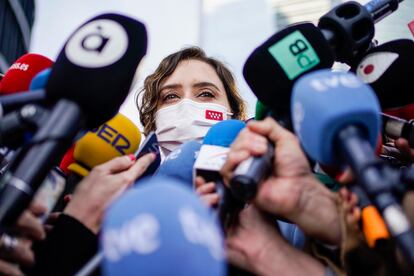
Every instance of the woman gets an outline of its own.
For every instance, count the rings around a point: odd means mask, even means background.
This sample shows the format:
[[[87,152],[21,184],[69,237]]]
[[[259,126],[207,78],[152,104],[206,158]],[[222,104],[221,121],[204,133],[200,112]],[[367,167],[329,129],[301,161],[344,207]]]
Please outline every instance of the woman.
[[[190,47],[168,56],[162,61],[154,73],[146,77],[142,94],[142,104],[138,106],[145,135],[154,130],[158,137],[162,154],[166,155],[179,145],[189,140],[202,139],[210,127],[217,122],[230,118],[245,119],[245,105],[237,91],[234,78],[229,70],[220,62],[212,58],[207,57],[201,49],[196,47]],[[116,158],[94,168],[88,176],[79,183],[70,201],[56,223],[45,242],[37,246],[36,266],[30,269],[29,274],[44,275],[72,275],[95,254],[97,247],[97,235],[100,229],[103,215],[106,208],[109,204],[140,177],[155,158],[154,154],[148,154],[136,160],[134,156],[125,156]],[[73,232],[73,239],[68,239],[68,229]],[[78,250],[81,243],[83,250]]]
[[[206,56],[202,49],[195,47],[189,47],[165,57],[154,72],[145,79],[143,88],[137,101],[141,122],[144,128],[144,133],[148,134],[151,130],[156,132],[162,155],[166,156],[173,150],[183,143],[191,140],[203,138],[211,126],[220,121],[230,118],[244,120],[246,116],[246,105],[238,93],[233,75],[222,62]]]

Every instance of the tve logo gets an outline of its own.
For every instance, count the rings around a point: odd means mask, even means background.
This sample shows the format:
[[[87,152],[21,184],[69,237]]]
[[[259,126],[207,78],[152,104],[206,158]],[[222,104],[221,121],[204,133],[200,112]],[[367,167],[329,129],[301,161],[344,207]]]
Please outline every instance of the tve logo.
[[[317,77],[311,79],[310,83],[308,84],[315,90],[321,92],[325,92],[331,89],[339,88],[340,87],[353,88],[357,88],[361,86],[362,82],[355,76],[351,74],[333,74],[330,76],[317,78]]]
[[[301,74],[307,71],[316,66],[320,63],[320,59],[311,45],[308,41],[303,35],[300,31],[295,31],[283,39],[279,42],[268,48],[268,50],[273,57],[278,63],[284,71],[289,79],[292,80]]]
[[[187,239],[191,243],[200,245],[206,248],[210,252],[211,256],[217,260],[222,260],[224,257],[221,234],[218,227],[212,222],[205,219],[201,217],[190,207],[184,207],[179,210],[178,217],[181,224],[184,235]]]
[[[96,134],[96,136],[103,140],[107,143],[114,147],[121,155],[125,155],[127,150],[131,147],[131,142],[123,135],[116,130],[116,129],[105,123],[99,127],[95,129],[91,130],[91,132]]]
[[[151,254],[160,248],[161,244],[160,237],[160,225],[156,217],[151,214],[144,213],[137,216],[117,229],[111,229],[103,232],[103,247],[105,256],[109,261],[116,262],[127,255],[134,253],[142,255]]]

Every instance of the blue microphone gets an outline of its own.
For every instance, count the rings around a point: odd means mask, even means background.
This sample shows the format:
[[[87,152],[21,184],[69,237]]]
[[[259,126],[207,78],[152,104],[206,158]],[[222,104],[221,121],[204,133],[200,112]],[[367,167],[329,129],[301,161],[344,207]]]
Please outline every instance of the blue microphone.
[[[356,125],[364,135],[370,147],[375,148],[379,137],[381,128],[380,105],[374,92],[370,86],[364,84],[354,75],[350,73],[336,72],[332,72],[329,70],[320,70],[302,77],[299,82],[294,85],[291,104],[292,112],[293,126],[296,133],[299,137],[306,152],[315,160],[325,165],[333,164],[338,165],[344,164],[339,152],[335,141],[337,133],[347,125]]]
[[[201,146],[200,152],[194,165],[194,176],[202,176],[206,182],[221,180],[220,170],[226,161],[230,146],[233,142],[239,133],[245,126],[244,122],[237,120],[224,120],[211,127],[204,138],[202,148]]]
[[[397,244],[410,261],[414,263],[414,233],[407,218],[393,192],[396,186],[400,184],[400,174],[377,157],[374,151],[380,133],[381,119],[380,114],[381,110],[379,102],[371,88],[360,80],[353,74],[342,72],[332,72],[328,70],[321,70],[306,75],[299,79],[293,89],[291,106],[293,126],[306,152],[318,162],[328,165],[349,165],[361,186],[382,215],[392,236],[396,239]]]
[[[30,84],[29,89],[30,90],[44,89],[48,80],[52,69],[50,67],[39,72],[32,80]]]
[[[104,274],[110,276],[123,275],[179,275],[183,276],[204,275],[226,275],[226,268],[222,233],[217,223],[206,208],[192,191],[177,179],[159,176],[143,179],[140,185],[128,191],[110,206],[104,218],[101,240],[101,245],[104,255],[102,267]]]
[[[187,186],[191,188],[193,187],[193,167],[201,146],[199,142],[194,140],[185,143],[178,148],[173,151],[168,155],[155,174],[161,176],[166,176],[175,178],[179,180]]]

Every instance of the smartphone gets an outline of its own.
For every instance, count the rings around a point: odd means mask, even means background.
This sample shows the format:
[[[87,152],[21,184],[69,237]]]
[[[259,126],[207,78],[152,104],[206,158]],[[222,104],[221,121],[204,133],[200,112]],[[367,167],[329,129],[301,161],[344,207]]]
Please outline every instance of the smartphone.
[[[153,162],[147,169],[144,173],[140,178],[154,174],[160,165],[161,161],[160,150],[159,151],[158,141],[155,132],[150,132],[138,150],[135,155],[136,159],[138,159],[144,155],[148,153],[154,153],[156,154],[156,158]]]
[[[44,223],[53,209],[57,202],[65,187],[66,179],[63,172],[56,167],[51,170],[46,177],[39,189],[35,195],[35,200],[36,200],[45,204],[46,210],[45,214],[40,218],[41,223]]]

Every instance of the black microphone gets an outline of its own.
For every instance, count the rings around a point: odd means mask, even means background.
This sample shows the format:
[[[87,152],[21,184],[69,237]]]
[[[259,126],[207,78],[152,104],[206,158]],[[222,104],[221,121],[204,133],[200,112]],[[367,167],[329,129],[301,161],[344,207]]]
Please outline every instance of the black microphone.
[[[6,114],[0,121],[0,145],[4,147],[8,147],[10,149],[16,149],[23,145],[25,141],[25,133],[30,132],[34,132],[47,121],[49,114],[49,109],[36,105],[32,104],[28,104],[19,110]]]
[[[414,60],[414,41],[407,39],[400,39],[388,42],[378,46],[368,51],[364,57],[357,66],[352,69],[364,82],[369,84],[374,90],[380,102],[382,110],[399,108],[414,103],[414,94],[406,92],[414,89],[412,78],[412,60]]]
[[[388,136],[394,139],[403,138],[405,138],[408,142],[410,146],[410,147],[414,148],[414,122],[412,121],[408,121],[400,118],[385,114],[382,114],[383,124],[383,132]]]
[[[320,18],[318,25],[324,35],[325,38],[334,50],[336,55],[336,60],[341,62],[352,63],[354,59],[369,49],[372,45],[372,40],[375,34],[375,29],[374,24],[378,22],[396,10],[402,0],[373,0],[364,5],[354,1],[349,1],[338,5]]]
[[[1,108],[3,114],[5,114],[9,113],[9,112],[20,108],[27,104],[35,104],[44,102],[46,98],[46,93],[44,89],[36,89],[38,90],[27,91],[23,91],[19,93],[9,95],[1,96],[0,97],[0,110]]]
[[[98,126],[113,117],[128,94],[130,86],[139,62],[146,53],[147,43],[146,27],[141,23],[131,18],[115,14],[104,14],[91,19],[75,31],[68,40],[60,53],[52,70],[46,86],[46,96],[48,100],[55,103],[46,122],[35,134],[28,147],[21,151],[11,166],[10,171],[4,175],[0,181],[3,188],[0,192],[0,226],[4,228],[15,222],[18,217],[28,206],[34,194],[50,170],[61,158],[77,133],[82,127],[93,128]]]

